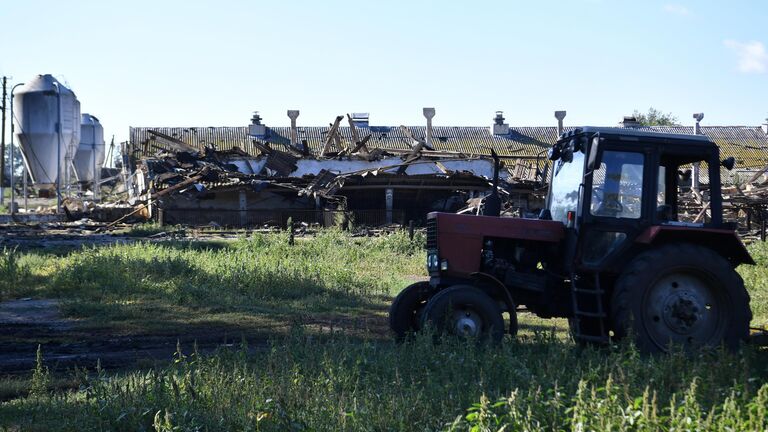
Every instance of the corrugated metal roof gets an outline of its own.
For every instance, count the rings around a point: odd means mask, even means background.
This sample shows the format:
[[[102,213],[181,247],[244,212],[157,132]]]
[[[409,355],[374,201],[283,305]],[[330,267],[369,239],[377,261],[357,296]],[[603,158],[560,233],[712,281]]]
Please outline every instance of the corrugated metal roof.
[[[761,168],[768,164],[768,137],[759,126],[754,127],[746,126],[701,126],[701,133],[719,145],[722,157],[736,157],[737,166],[743,168]],[[695,129],[691,126],[672,126],[670,127],[645,127],[640,129],[666,133],[693,134]]]
[[[467,127],[435,126],[433,130],[433,147],[437,150],[460,152],[469,155],[489,155],[491,147],[501,156],[532,158],[557,141],[557,127],[511,127],[508,135],[493,135],[489,127]],[[236,146],[250,154],[258,154],[246,127],[185,127],[161,128],[131,127],[129,139],[142,156],[151,156],[160,148],[169,149],[168,145],[160,138],[154,137],[148,130],[155,130],[174,137],[193,147],[202,149],[206,144],[214,144],[218,150],[227,150]],[[701,132],[718,144],[724,157],[733,156],[741,167],[761,167],[768,163],[768,138],[760,127],[738,126],[701,126]],[[370,133],[371,137],[367,147],[397,150],[410,150],[410,140],[399,127],[391,126],[357,127],[360,138]],[[322,150],[329,127],[298,127],[298,141],[306,140],[310,152],[317,157]],[[274,148],[285,149],[290,141],[290,127],[267,127],[266,141]],[[641,130],[664,133],[693,134],[693,126],[659,126],[637,128]],[[338,128],[347,146],[352,146],[353,140],[349,126]],[[426,126],[410,126],[409,128],[415,137],[422,139],[426,136]]]
[[[511,128],[509,136],[498,136],[491,133],[488,127],[438,127],[433,128],[433,146],[435,150],[450,151],[479,155],[489,154],[492,147],[500,156],[510,156],[533,157],[556,141],[556,128],[536,127]],[[157,138],[148,131],[154,130],[178,139],[193,147],[202,149],[206,144],[214,144],[218,150],[227,150],[236,146],[251,154],[257,153],[248,134],[248,127],[235,127],[197,128],[187,127],[159,128],[131,127],[130,132],[130,141],[143,157],[151,155],[161,148],[170,148],[161,138]],[[411,149],[410,140],[399,127],[357,127],[360,138],[372,134],[368,144],[369,149],[377,148],[399,150]],[[299,127],[297,136],[299,141],[305,140],[312,154],[317,156],[322,150],[328,129],[327,127]],[[265,141],[269,142],[275,148],[288,145],[290,141],[290,127],[268,127]],[[354,145],[350,127],[340,127],[339,131],[347,146]],[[424,139],[426,132],[426,126],[408,127],[416,138]]]

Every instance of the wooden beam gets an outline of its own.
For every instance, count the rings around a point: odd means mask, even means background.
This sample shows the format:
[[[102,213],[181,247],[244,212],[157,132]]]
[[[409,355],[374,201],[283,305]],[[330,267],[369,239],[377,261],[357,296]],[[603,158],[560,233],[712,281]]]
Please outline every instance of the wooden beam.
[[[330,148],[339,129],[340,123],[344,116],[337,116],[334,122],[330,127],[328,131],[323,149],[320,156],[325,156],[330,150]],[[341,150],[341,148],[338,149]]]
[[[415,137],[411,131],[405,126],[401,124],[400,128],[407,137],[412,140],[411,146],[412,148],[411,153],[416,154],[420,153],[426,144],[426,142]]]
[[[707,202],[703,207],[701,211],[699,212],[695,218],[694,217],[693,223],[697,223],[707,212],[709,208],[710,204],[710,202]]]
[[[349,149],[345,142],[342,142],[342,138],[338,128],[337,129],[334,134],[333,139],[334,137],[334,142],[337,148],[341,151],[341,150],[348,151]]]
[[[180,151],[193,152],[197,152],[198,150],[179,139],[160,132],[150,129],[147,132],[164,140],[170,143],[175,150]]]
[[[421,189],[426,190],[476,190],[480,187],[478,185],[460,186],[446,186],[424,185],[397,185],[392,184],[388,185],[361,185],[357,186],[349,185],[344,185],[343,190],[358,190],[381,189],[391,188],[394,189],[406,189],[417,190]],[[486,189],[493,189],[489,185]]]
[[[175,185],[169,187],[159,192],[153,193],[145,204],[142,204],[133,211],[102,227],[96,230],[96,233],[111,227],[146,208],[149,204],[151,202],[162,196],[167,195],[173,192],[195,183],[202,179],[207,173],[209,169],[205,166],[198,174]]]
[[[756,181],[761,175],[767,171],[768,171],[768,165],[766,165],[766,166],[756,172],[745,184],[750,184]]]
[[[355,143],[358,143],[360,140],[356,127],[353,120],[349,113],[346,114],[348,121],[348,123],[350,127],[351,134]]]
[[[371,134],[368,134],[362,141],[358,142],[356,146],[354,148],[351,153],[359,152],[363,148],[365,153],[369,153],[369,151],[367,147],[367,143],[371,137]]]
[[[435,164],[440,171],[444,174],[449,174],[450,171],[440,162],[439,161],[435,161]]]

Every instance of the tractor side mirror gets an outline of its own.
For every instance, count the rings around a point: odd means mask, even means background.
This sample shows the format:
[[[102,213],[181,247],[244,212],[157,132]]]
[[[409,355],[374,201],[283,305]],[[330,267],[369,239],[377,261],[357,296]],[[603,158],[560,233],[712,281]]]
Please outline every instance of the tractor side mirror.
[[[559,144],[554,144],[550,150],[548,152],[548,159],[552,161],[555,161],[561,158],[561,151],[559,146],[557,145]]]
[[[733,169],[735,165],[735,158],[733,157],[729,157],[721,161],[721,165],[727,169],[729,171]]]
[[[590,146],[588,158],[588,165],[587,167],[589,171],[595,170],[595,167],[600,165],[600,161],[598,157],[598,154],[600,138],[599,133],[593,137],[591,146]]]
[[[587,142],[587,138],[585,137],[581,137],[577,140],[571,140],[572,146],[575,152],[576,151],[586,152]]]
[[[573,154],[574,152],[573,147],[569,146],[563,150],[561,156],[561,160],[569,163],[573,161]]]

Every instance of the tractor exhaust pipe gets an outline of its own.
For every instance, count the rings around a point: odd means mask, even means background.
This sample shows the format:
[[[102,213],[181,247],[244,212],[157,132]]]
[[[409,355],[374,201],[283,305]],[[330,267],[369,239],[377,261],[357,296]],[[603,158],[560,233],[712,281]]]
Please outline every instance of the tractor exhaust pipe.
[[[499,217],[501,209],[501,199],[498,193],[499,176],[501,165],[500,159],[494,149],[491,149],[491,154],[494,161],[494,166],[492,188],[493,188],[490,194],[485,199],[483,209],[483,215]]]

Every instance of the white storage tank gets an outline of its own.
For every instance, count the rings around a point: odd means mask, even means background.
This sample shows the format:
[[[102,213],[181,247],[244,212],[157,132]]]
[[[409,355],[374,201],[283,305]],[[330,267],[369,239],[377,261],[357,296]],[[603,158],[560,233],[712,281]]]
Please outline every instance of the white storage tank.
[[[105,158],[105,147],[103,127],[95,116],[88,114],[82,114],[81,119],[80,142],[74,158],[74,164],[77,177],[80,182],[85,182],[90,183],[99,181],[100,174]]]
[[[25,163],[34,184],[41,188],[52,187],[60,175],[62,188],[72,179],[71,170],[72,162],[80,140],[80,104],[73,92],[49,74],[37,76],[14,92],[14,115],[18,121],[15,130]],[[61,124],[60,135],[57,127],[60,118]]]

